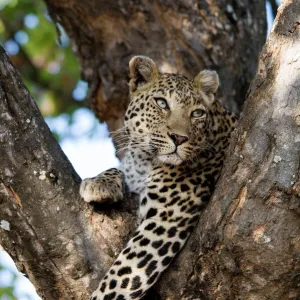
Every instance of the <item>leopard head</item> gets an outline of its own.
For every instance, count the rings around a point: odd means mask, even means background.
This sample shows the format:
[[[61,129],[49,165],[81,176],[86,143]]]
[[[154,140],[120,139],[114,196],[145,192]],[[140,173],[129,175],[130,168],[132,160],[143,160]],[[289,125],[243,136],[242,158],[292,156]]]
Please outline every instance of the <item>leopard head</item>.
[[[164,74],[160,73],[154,61],[147,57],[141,56],[134,56],[129,63],[130,80],[129,84],[130,94],[130,102],[125,117],[125,127],[129,136],[129,143],[131,148],[138,148],[152,156],[156,161],[169,164],[177,165],[198,159],[200,154],[206,149],[212,146],[210,143],[216,130],[213,118],[215,107],[215,99],[214,95],[218,89],[219,83],[218,75],[215,71],[207,70],[203,70],[192,80],[177,74]]]

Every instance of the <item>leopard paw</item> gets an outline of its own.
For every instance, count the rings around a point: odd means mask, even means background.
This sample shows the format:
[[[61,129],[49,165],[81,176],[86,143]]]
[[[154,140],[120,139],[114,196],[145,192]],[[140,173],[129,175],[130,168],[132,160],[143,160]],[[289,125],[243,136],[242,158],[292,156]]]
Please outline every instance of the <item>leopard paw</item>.
[[[94,178],[88,178],[83,180],[80,186],[80,194],[84,201],[89,203],[93,201],[101,203],[108,202],[117,202],[123,199],[123,184],[121,180],[117,180],[120,178],[114,178],[114,180],[100,175]]]

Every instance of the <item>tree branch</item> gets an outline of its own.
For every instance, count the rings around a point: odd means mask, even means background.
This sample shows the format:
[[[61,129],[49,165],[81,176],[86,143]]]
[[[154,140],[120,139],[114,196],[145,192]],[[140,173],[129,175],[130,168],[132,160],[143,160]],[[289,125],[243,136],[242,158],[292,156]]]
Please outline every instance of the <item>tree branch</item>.
[[[200,219],[196,232],[177,261],[178,270],[173,267],[166,273],[160,287],[163,299],[169,295],[181,295],[180,299],[264,299],[281,300],[296,299],[300,298],[299,281],[300,194],[300,138],[299,122],[300,110],[299,102],[300,84],[300,52],[300,27],[299,23],[300,7],[298,0],[282,2],[275,21],[275,25],[260,56],[257,74],[251,85],[239,125],[233,137],[227,160],[212,200]]]
[[[45,123],[27,89],[2,48],[0,52],[0,109],[1,113],[0,124],[0,219],[9,223],[10,231],[0,227],[0,243],[4,248],[14,259],[21,271],[27,274],[37,289],[38,293],[45,299],[82,299],[87,298],[89,293],[112,262],[115,255],[120,249],[134,224],[134,218],[126,206],[107,212],[95,213],[78,198],[78,186],[80,179],[74,170]]]

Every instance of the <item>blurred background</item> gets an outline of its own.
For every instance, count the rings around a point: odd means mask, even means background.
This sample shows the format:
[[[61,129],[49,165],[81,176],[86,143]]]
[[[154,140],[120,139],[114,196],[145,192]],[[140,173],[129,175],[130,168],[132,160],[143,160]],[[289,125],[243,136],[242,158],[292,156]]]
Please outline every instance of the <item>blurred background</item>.
[[[36,0],[0,0],[0,43],[7,53],[20,73],[33,98],[37,103],[48,125],[81,178],[94,176],[107,168],[118,166],[119,162],[115,155],[115,151],[105,123],[100,124],[99,120],[95,118],[94,113],[88,108],[85,100],[88,89],[87,83],[80,80],[79,65],[73,52],[67,36],[62,27],[56,28],[49,16],[44,2]],[[34,288],[26,278],[18,272],[13,262],[6,252],[2,249],[0,244],[0,300],[13,299],[40,299],[36,294]],[[268,28],[269,34],[274,18],[274,1],[266,1]],[[57,29],[61,32],[59,41],[57,37]]]

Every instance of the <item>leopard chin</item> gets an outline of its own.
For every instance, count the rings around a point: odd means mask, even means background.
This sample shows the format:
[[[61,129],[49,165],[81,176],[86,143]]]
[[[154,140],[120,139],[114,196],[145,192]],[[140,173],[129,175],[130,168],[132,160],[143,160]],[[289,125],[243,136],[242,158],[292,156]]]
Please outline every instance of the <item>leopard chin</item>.
[[[159,155],[157,158],[160,162],[164,164],[179,165],[185,161],[176,153],[171,153],[173,154],[169,154]]]

